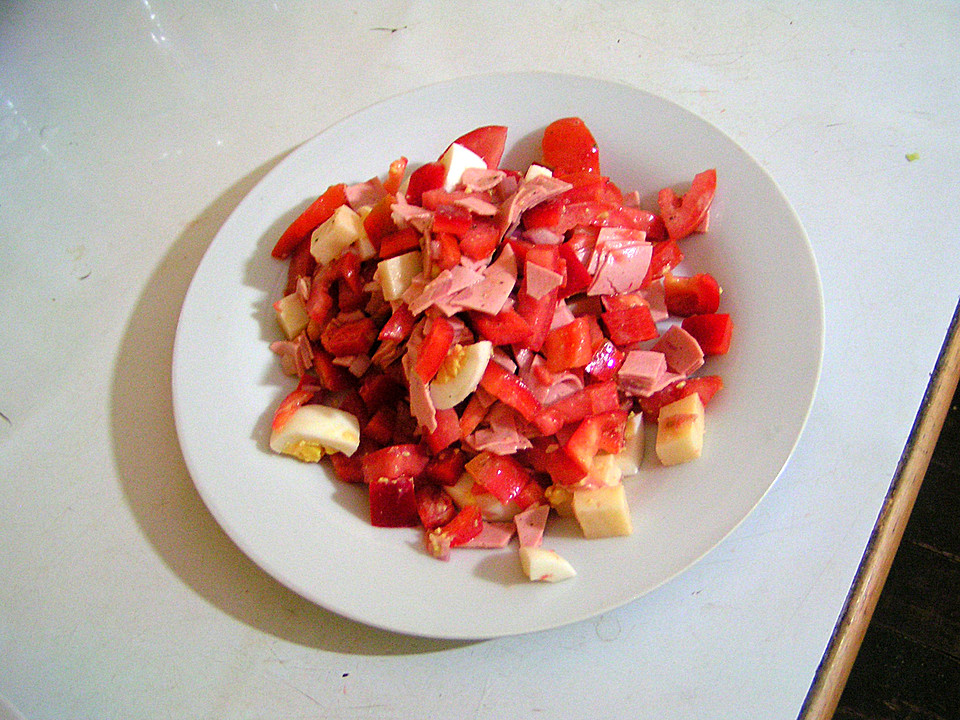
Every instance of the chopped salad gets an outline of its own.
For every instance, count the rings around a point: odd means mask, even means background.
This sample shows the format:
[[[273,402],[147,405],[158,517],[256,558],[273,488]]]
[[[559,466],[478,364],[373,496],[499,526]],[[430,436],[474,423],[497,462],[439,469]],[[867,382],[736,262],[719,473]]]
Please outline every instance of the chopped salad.
[[[274,412],[270,448],[305,462],[329,462],[338,481],[355,484],[369,495],[370,522],[380,527],[423,527],[425,553],[444,560],[459,547],[505,547],[517,538],[521,568],[531,580],[560,581],[576,573],[566,560],[542,544],[551,515],[573,516],[587,539],[630,535],[633,529],[622,478],[637,474],[644,452],[644,423],[657,424],[655,454],[664,466],[691,461],[702,455],[705,407],[722,387],[721,377],[704,371],[708,358],[728,352],[734,324],[721,309],[721,286],[708,271],[681,277],[673,272],[684,258],[683,245],[706,233],[718,179],[713,168],[695,175],[682,195],[670,187],[659,190],[656,208],[642,208],[638,191],[625,192],[601,172],[599,146],[581,118],[555,120],[543,132],[540,161],[520,170],[500,167],[508,131],[504,126],[482,126],[456,139],[433,161],[411,169],[405,156],[391,163],[384,177],[329,186],[281,235],[271,254],[289,264],[285,290],[274,306],[284,338],[271,344],[285,371],[298,382]]]

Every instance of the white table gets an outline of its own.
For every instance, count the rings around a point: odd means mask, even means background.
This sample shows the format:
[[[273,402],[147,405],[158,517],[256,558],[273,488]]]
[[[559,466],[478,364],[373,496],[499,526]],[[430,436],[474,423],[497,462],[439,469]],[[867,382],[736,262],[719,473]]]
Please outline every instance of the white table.
[[[960,43],[960,9],[954,4],[750,3],[255,3],[142,2],[16,3],[0,9],[0,323],[4,333],[0,371],[0,697],[30,720],[73,718],[475,717],[796,718],[839,616],[919,408],[957,301],[960,284]],[[785,191],[810,234],[822,275],[827,323],[822,379],[807,427],[784,473],[754,513],[717,549],[675,580],[619,610],[558,630],[476,643],[449,643],[388,634],[344,620],[298,597],[262,572],[229,541],[200,501],[180,454],[171,410],[170,367],[175,324],[190,278],[220,225],[252,186],[296,145],[353,111],[413,87],[462,75],[510,70],[546,70],[620,81],[674,100],[722,129],[760,160]]]

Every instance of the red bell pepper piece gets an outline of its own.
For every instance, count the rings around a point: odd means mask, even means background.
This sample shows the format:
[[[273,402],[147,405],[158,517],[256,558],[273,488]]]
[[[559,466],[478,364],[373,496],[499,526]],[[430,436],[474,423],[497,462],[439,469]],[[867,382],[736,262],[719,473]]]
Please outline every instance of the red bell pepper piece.
[[[286,259],[304,239],[308,239],[316,228],[332,216],[336,209],[346,203],[345,184],[341,183],[330,187],[319,197],[284,231],[271,252],[272,256],[278,259]]]
[[[541,412],[542,408],[539,402],[520,378],[512,373],[495,361],[488,363],[480,382],[480,386],[506,404],[518,411],[526,420],[533,422]]]
[[[469,315],[478,333],[485,339],[489,341],[494,345],[507,345],[524,342],[530,337],[532,330],[530,324],[515,310],[509,309],[503,311],[496,315],[491,315],[479,312],[470,312]]]
[[[447,524],[457,515],[457,508],[452,498],[437,485],[424,485],[416,488],[415,495],[417,513],[421,523],[428,531]]]
[[[378,334],[378,339],[383,340],[389,339],[390,340],[401,341],[406,339],[412,331],[415,320],[406,303],[400,303]]]
[[[380,240],[378,252],[381,259],[388,259],[420,248],[420,234],[412,227],[407,227],[389,233],[383,236]]]
[[[414,170],[410,177],[407,188],[406,198],[409,204],[421,206],[424,192],[442,187],[446,174],[446,168],[438,162],[434,163],[428,163]]]
[[[455,408],[437,410],[435,414],[437,426],[434,431],[425,433],[424,438],[428,447],[433,454],[439,453],[460,439],[460,427],[459,420]]]
[[[695,392],[699,394],[702,403],[705,407],[718,391],[723,388],[723,382],[721,376],[711,375],[683,379],[676,381],[647,397],[638,398],[639,404],[646,420],[654,422],[658,421],[660,409],[664,406]]]
[[[700,224],[707,213],[715,194],[717,181],[716,170],[711,169],[695,175],[688,193],[678,197],[671,188],[663,188],[658,195],[658,204],[670,239],[679,240],[693,232]]]
[[[516,498],[528,483],[534,480],[531,473],[512,457],[508,455],[498,455],[484,451],[466,463],[465,470],[487,491],[503,503],[507,503]]]
[[[419,445],[408,443],[388,446],[366,454],[363,458],[362,465],[364,481],[370,483],[379,478],[394,479],[404,477],[415,478],[423,471],[429,459],[425,453]]]
[[[450,350],[455,333],[453,325],[444,316],[436,316],[430,320],[429,326],[419,351],[415,368],[418,376],[426,383],[431,381],[445,360]]]
[[[681,323],[681,327],[692,335],[697,341],[705,356],[723,355],[729,351],[732,337],[733,324],[729,314],[721,313],[693,315],[684,319]]]
[[[390,195],[394,195],[398,190],[402,182],[408,162],[406,157],[402,156],[390,164],[387,179],[383,182],[384,190]]]
[[[433,482],[448,486],[456,484],[463,475],[467,457],[463,451],[457,448],[447,447],[431,457],[417,481]]]

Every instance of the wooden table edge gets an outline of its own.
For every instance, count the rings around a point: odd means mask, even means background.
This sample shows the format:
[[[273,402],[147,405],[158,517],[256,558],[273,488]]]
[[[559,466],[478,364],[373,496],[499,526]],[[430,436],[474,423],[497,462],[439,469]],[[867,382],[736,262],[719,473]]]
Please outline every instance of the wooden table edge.
[[[797,720],[828,720],[833,716],[863,640],[902,537],[960,378],[960,303],[958,303],[916,419],[892,480],[848,596]]]

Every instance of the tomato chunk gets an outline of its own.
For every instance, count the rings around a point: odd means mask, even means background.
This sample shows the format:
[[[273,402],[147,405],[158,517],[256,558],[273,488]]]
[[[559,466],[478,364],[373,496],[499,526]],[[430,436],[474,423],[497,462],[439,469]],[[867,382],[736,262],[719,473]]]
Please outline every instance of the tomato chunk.
[[[484,489],[503,503],[507,503],[516,498],[528,483],[534,481],[531,473],[512,457],[508,455],[498,455],[484,451],[466,463],[465,469]]]
[[[378,251],[381,259],[388,259],[420,248],[420,234],[412,227],[407,227],[402,229],[391,232],[381,237]]]
[[[681,323],[681,327],[692,335],[697,341],[706,356],[724,355],[728,352],[731,344],[733,325],[730,315],[723,313],[693,315],[684,319]]]
[[[581,118],[570,117],[554,121],[545,129],[542,141],[542,152],[544,164],[552,169],[555,175],[575,175],[581,173],[599,174],[600,170],[598,146],[593,136]]]
[[[437,485],[424,485],[416,488],[415,495],[417,513],[421,523],[428,531],[449,523],[457,514],[457,508],[452,498]]]
[[[689,277],[680,277],[667,273],[664,278],[664,290],[667,309],[671,314],[683,317],[698,314],[709,314],[716,313],[719,307],[721,290],[719,285],[715,278],[708,273],[699,273]]]
[[[364,317],[365,318],[339,323],[335,320],[327,324],[321,335],[321,343],[324,349],[335,357],[367,354],[378,335],[376,326],[372,318]]]
[[[496,224],[489,220],[481,218],[474,218],[470,226],[460,234],[460,247],[462,254],[474,260],[482,260],[490,256],[498,246],[500,239],[500,231]]]
[[[574,368],[583,368],[591,359],[593,354],[591,333],[589,320],[585,317],[579,317],[572,322],[549,331],[542,346],[548,369],[555,373]]]
[[[625,354],[621,351],[610,341],[605,341],[595,352],[590,361],[585,367],[585,371],[599,380],[604,381],[613,379],[625,360]]]
[[[386,339],[400,341],[406,339],[412,331],[415,320],[406,303],[400,303],[396,309],[378,334],[378,339],[382,340]]]
[[[483,126],[475,129],[461,136],[454,142],[472,151],[486,162],[488,168],[494,169],[498,167],[504,151],[508,128],[504,126]]]
[[[438,162],[426,164],[414,170],[409,179],[406,194],[407,202],[413,205],[422,205],[423,193],[434,189],[442,188],[446,174],[446,168]]]
[[[466,454],[461,449],[448,447],[435,454],[430,458],[421,475],[421,480],[438,483],[442,485],[453,485],[457,483],[463,474],[467,458]]]
[[[413,479],[407,475],[395,478],[379,477],[370,482],[368,487],[370,507],[370,519],[372,525],[380,527],[410,527],[419,524],[414,483]]]
[[[515,310],[509,309],[503,311],[496,315],[491,315],[479,312],[471,312],[470,317],[478,333],[485,339],[496,345],[508,345],[525,342],[531,335],[532,331],[531,325]]]
[[[658,204],[670,239],[679,240],[692,233],[700,224],[707,213],[715,195],[717,181],[716,170],[710,169],[696,175],[687,193],[678,197],[671,188],[663,188],[658,195]]]
[[[637,398],[645,419],[656,422],[659,417],[659,412],[662,407],[695,392],[699,394],[702,403],[705,407],[718,391],[723,388],[722,377],[714,375],[709,376],[702,376],[678,380],[671,384],[647,397]]]
[[[404,477],[415,478],[423,471],[428,461],[428,457],[417,444],[401,444],[388,446],[369,453],[363,457],[362,466],[364,481],[370,483],[379,478],[394,479]]]

